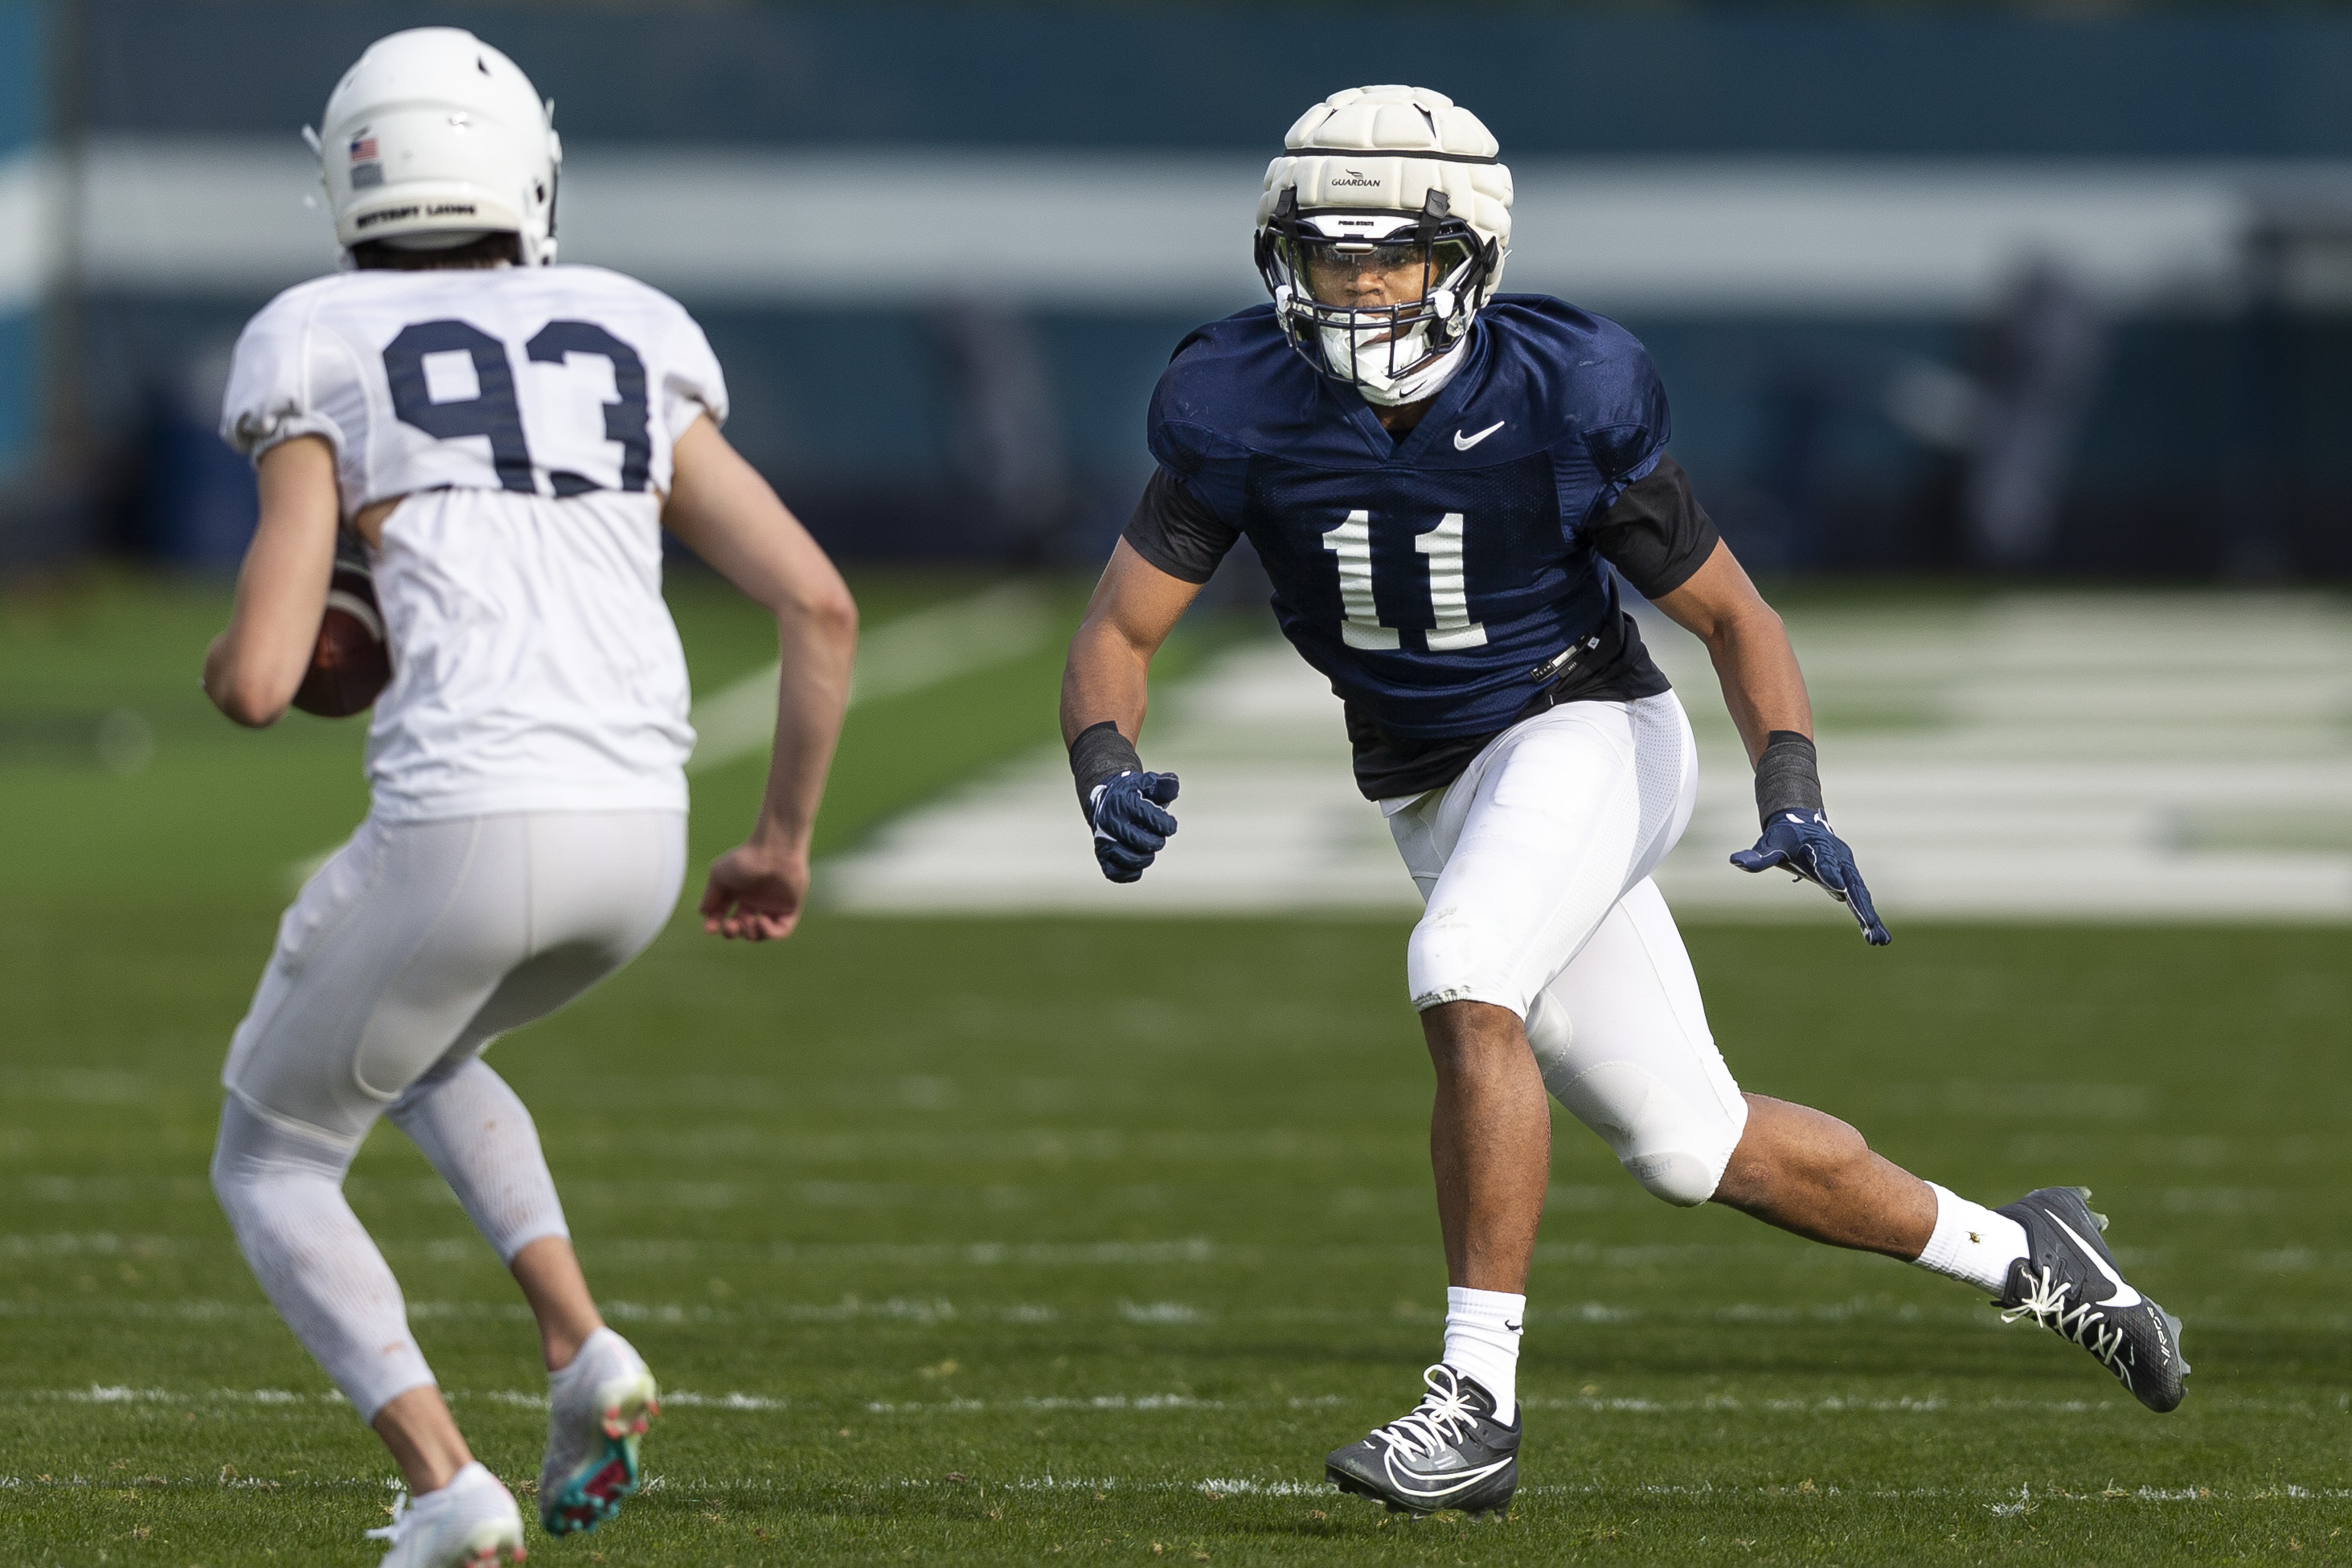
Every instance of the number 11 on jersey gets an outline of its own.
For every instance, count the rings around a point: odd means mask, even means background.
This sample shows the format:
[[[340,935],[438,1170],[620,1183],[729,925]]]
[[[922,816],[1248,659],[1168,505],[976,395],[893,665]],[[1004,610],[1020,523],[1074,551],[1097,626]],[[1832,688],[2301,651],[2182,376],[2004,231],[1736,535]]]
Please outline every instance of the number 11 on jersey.
[[[1447,512],[1434,528],[1415,536],[1415,552],[1428,558],[1432,625],[1425,634],[1426,646],[1433,653],[1484,646],[1487,637],[1483,624],[1469,618],[1465,571],[1465,515]],[[1349,511],[1345,521],[1322,536],[1324,548],[1335,555],[1343,611],[1342,637],[1347,647],[1367,650],[1396,650],[1400,647],[1399,630],[1381,624],[1376,605],[1369,511]]]

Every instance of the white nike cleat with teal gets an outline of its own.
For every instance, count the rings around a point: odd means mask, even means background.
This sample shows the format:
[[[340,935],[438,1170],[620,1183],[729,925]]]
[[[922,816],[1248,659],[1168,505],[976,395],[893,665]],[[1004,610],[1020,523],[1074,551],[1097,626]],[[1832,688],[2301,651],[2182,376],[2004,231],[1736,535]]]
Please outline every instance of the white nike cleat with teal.
[[[391,1525],[366,1532],[370,1539],[390,1541],[393,1549],[382,1559],[382,1568],[493,1568],[523,1561],[522,1521],[513,1496],[484,1466],[476,1461],[466,1466],[443,1487],[415,1498],[404,1494],[395,1504]]]
[[[639,1441],[659,1411],[656,1381],[628,1343],[608,1328],[600,1328],[585,1341],[572,1361],[550,1377],[550,1437],[540,1482],[539,1505],[542,1526],[551,1536],[587,1531],[614,1517],[640,1484]]]
[[[1517,1411],[1508,1426],[1496,1421],[1495,1398],[1480,1383],[1442,1363],[1424,1370],[1427,1395],[1413,1411],[1327,1457],[1327,1478],[1342,1491],[1376,1499],[1391,1511],[1423,1514],[1448,1509],[1478,1515],[1507,1509],[1517,1488],[1517,1457],[1522,1431]]]
[[[2077,1187],[2042,1188],[1995,1211],[2017,1221],[2028,1236],[2028,1255],[2011,1263],[2006,1291],[1995,1302],[2007,1322],[2027,1317],[2085,1348],[2151,1410],[2168,1413],[2181,1403],[2189,1366],[2179,1352],[2180,1321],[2125,1282],[2101,1235],[2108,1220],[2088,1208],[2089,1189]]]

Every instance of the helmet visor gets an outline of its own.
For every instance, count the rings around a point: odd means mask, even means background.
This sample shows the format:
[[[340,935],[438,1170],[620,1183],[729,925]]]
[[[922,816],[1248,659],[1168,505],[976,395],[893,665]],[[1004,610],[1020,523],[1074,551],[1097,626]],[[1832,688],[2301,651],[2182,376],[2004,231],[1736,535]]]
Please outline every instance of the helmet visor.
[[[1351,309],[1374,309],[1419,304],[1432,288],[1449,282],[1471,260],[1472,249],[1466,242],[1448,236],[1431,246],[1414,239],[1392,241],[1307,240],[1296,246],[1294,271],[1306,294],[1318,304]]]
[[[1305,246],[1301,274],[1308,294],[1319,303],[1351,308],[1373,308],[1417,303],[1431,283],[1428,247],[1418,243],[1372,243],[1330,242]]]

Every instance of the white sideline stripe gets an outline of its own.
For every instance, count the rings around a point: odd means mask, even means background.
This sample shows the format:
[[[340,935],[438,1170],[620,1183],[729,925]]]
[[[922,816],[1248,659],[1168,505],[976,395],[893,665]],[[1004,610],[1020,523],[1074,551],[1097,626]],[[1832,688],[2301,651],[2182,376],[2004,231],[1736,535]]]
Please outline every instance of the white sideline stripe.
[[[1001,584],[962,599],[892,620],[859,638],[848,706],[895,697],[1024,657],[1044,644],[1051,632],[1050,601],[1042,591],[1027,583]],[[686,768],[695,774],[768,749],[772,740],[780,664],[772,664],[695,703],[689,717],[698,739]]]
[[[2045,256],[2068,266],[2109,308],[2210,308],[2222,301],[2265,192],[2283,189],[2341,197],[2352,175],[2345,162],[1651,157],[1515,159],[1513,287],[1563,294],[1601,310],[1853,314],[1980,311],[2024,262]],[[979,295],[1059,308],[1223,311],[1264,299],[1246,243],[1265,162],[1261,152],[1099,153],[936,147],[859,150],[598,146],[568,148],[561,212],[563,258],[614,267],[697,300],[803,305],[921,305]],[[336,256],[311,156],[289,137],[93,138],[86,155],[85,256],[95,285],[147,295],[254,295],[331,270]],[[1005,223],[1013,212],[1054,214],[1053,222]],[[16,272],[37,282],[47,261],[37,256]]]
[[[1886,918],[2352,921],[2352,606],[2329,595],[2020,593],[1969,607],[1790,611],[1787,619],[1813,689],[1828,803]],[[1406,918],[1420,908],[1381,816],[1354,789],[1338,702],[1286,645],[1270,641],[1231,649],[1160,698],[1141,747],[1153,765],[1181,775],[1180,832],[1138,884],[1108,884],[1095,867],[1058,748],[1041,748],[884,826],[866,846],[821,868],[818,890],[837,907],[873,913],[1262,914],[1357,911]],[[1677,911],[1719,917],[1852,926],[1825,896],[1780,875],[1743,876],[1725,862],[1756,837],[1750,772],[1696,640],[1651,615],[1643,634],[1691,711],[1700,747],[1699,805],[1689,830],[1655,877]]]

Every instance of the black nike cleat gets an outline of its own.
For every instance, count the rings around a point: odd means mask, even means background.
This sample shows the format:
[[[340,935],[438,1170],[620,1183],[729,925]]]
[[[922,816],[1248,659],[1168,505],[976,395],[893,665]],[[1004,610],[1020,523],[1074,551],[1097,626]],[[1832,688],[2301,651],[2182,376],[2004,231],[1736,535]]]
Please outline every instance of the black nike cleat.
[[[1495,1421],[1496,1401],[1484,1385],[1442,1363],[1423,1372],[1429,1392],[1416,1409],[1327,1457],[1327,1478],[1342,1491],[1379,1500],[1390,1511],[1425,1514],[1446,1509],[1477,1515],[1507,1509],[1517,1489],[1517,1455],[1522,1433],[1517,1411],[1508,1426]]]
[[[2101,1236],[2108,1219],[2088,1208],[2089,1188],[2043,1188],[1996,1211],[2017,1221],[2027,1233],[2029,1254],[2011,1264],[2005,1291],[1995,1302],[2006,1322],[2027,1317],[2087,1349],[2147,1407],[2161,1414],[2177,1408],[2185,1396],[2183,1380],[2191,1370],[2179,1351],[2180,1321],[2124,1281]]]

